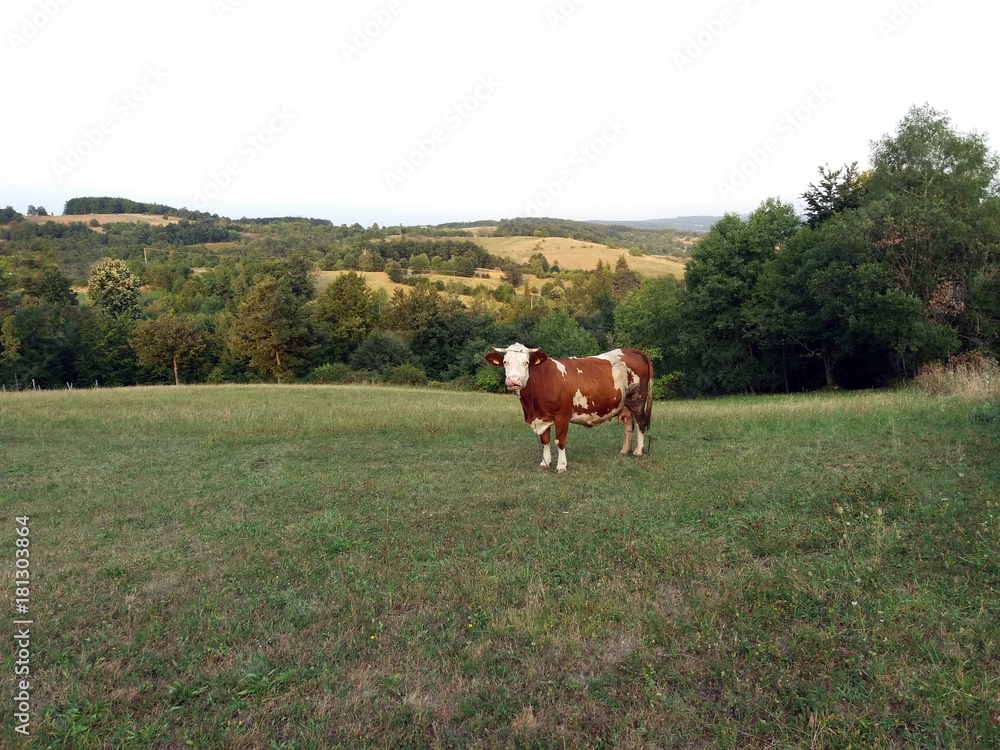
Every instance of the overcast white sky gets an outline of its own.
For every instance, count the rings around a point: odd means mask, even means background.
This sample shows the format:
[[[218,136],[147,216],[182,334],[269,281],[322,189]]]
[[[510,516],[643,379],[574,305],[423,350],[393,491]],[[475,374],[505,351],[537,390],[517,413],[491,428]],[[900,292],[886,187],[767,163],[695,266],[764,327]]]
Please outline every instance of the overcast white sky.
[[[996,97],[998,4],[987,0],[721,0],[701,3],[640,0],[385,0],[321,3],[298,0],[183,0],[160,4],[131,0],[5,0],[0,15],[0,59],[7,83],[0,118],[0,206],[41,205],[58,214],[69,197],[112,195],[239,216],[305,215],[346,223],[415,224],[537,214],[576,219],[640,219],[750,211],[770,195],[793,201],[817,176],[818,164],[868,163],[869,142],[893,131],[911,105],[927,102],[948,113],[959,130],[989,133],[993,149],[1000,147],[1000,98]]]

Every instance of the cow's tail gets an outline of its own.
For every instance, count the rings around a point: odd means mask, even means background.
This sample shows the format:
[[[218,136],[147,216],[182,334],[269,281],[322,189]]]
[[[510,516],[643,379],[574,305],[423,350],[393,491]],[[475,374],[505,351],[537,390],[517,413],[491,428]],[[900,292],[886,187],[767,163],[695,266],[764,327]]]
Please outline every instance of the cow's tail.
[[[646,361],[648,370],[648,378],[646,388],[646,398],[644,408],[644,418],[645,428],[643,432],[648,431],[650,425],[653,397],[653,388],[654,374],[652,362],[649,356],[644,352],[641,353]]]

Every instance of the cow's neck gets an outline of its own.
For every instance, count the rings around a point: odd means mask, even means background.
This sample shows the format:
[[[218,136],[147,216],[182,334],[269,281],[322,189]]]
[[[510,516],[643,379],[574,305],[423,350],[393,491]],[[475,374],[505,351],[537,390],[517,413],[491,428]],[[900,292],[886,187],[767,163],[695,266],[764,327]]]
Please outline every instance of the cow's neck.
[[[529,376],[526,384],[518,390],[518,394],[524,415],[525,421],[530,424],[535,420],[537,404],[534,401],[532,386],[533,379],[539,375],[541,370],[549,364],[549,359],[539,365],[531,367],[529,371]]]

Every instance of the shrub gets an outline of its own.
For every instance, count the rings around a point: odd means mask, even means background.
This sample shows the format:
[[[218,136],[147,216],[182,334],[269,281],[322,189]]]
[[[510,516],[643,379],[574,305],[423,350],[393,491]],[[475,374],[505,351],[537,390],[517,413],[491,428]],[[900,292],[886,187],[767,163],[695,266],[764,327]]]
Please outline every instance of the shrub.
[[[385,266],[385,272],[391,281],[397,283],[401,283],[405,276],[405,274],[400,263],[395,260],[389,260]]]
[[[476,375],[475,383],[477,390],[495,393],[501,393],[506,391],[504,384],[504,379],[501,369],[490,365],[487,365],[479,369]]]
[[[382,375],[395,366],[408,363],[416,366],[419,361],[403,340],[399,337],[391,333],[380,331],[373,331],[361,344],[351,359],[350,366],[352,370],[373,370]]]
[[[385,376],[385,382],[394,385],[405,385],[426,386],[428,382],[427,376],[421,369],[410,363],[406,363],[390,368]]]
[[[946,364],[935,363],[922,367],[915,380],[916,384],[926,393],[952,395],[968,400],[988,400],[1000,397],[1000,364],[994,359],[976,351],[950,357]]]
[[[679,394],[679,386],[682,375],[678,370],[665,375],[654,378],[652,386],[653,394],[653,398],[658,400],[678,398]]]
[[[326,363],[315,368],[306,376],[305,381],[309,383],[326,384],[337,384],[354,382],[354,374],[346,364],[338,362],[339,363]]]

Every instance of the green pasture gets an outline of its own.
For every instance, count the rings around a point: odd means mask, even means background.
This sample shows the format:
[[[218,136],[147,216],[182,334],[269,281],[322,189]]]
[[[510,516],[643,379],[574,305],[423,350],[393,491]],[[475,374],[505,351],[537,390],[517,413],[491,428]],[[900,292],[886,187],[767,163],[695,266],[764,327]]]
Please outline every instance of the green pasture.
[[[982,748],[1000,745],[1000,443],[995,412],[960,400],[906,391],[655,403],[651,453],[640,459],[619,456],[621,427],[570,428],[566,475],[539,470],[540,449],[512,396],[398,388],[264,385],[136,388],[0,394],[0,567],[7,596],[5,633],[13,634],[16,516],[30,516],[31,718],[29,739],[16,733],[9,702],[0,729],[0,745],[63,748],[910,748]],[[8,697],[16,684],[11,637],[4,637],[0,668]]]

